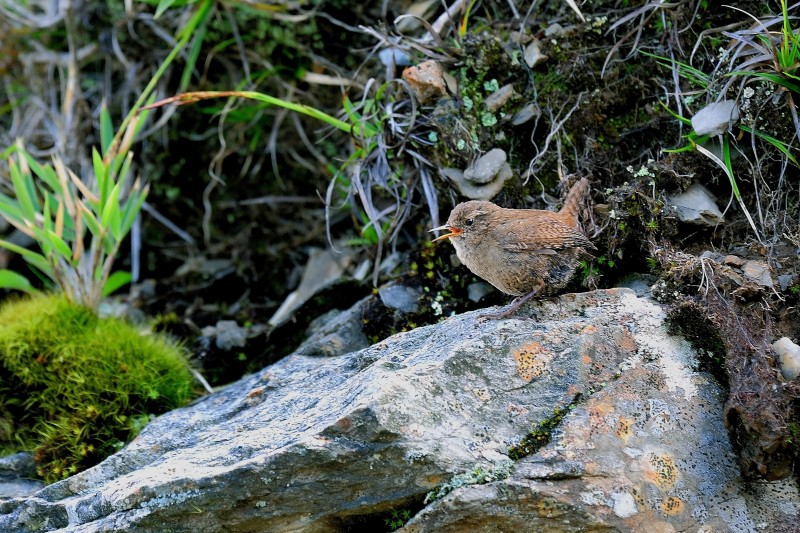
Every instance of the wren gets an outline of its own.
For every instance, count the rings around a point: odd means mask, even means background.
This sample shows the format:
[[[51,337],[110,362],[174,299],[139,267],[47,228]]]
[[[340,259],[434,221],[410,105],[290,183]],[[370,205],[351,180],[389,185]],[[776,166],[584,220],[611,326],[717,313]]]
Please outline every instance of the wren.
[[[588,195],[589,187],[588,181],[584,177],[571,188],[560,211],[554,212],[544,210],[503,208],[487,201],[470,201],[458,204],[451,212],[446,224],[430,231],[446,230],[448,232],[433,240],[450,239],[460,261],[472,272],[506,294],[517,297],[505,311],[481,316],[488,318],[504,318],[514,313],[525,301],[538,294],[548,294],[566,285],[579,265],[582,257],[590,256],[587,249],[596,249],[580,229],[579,214],[581,206]]]

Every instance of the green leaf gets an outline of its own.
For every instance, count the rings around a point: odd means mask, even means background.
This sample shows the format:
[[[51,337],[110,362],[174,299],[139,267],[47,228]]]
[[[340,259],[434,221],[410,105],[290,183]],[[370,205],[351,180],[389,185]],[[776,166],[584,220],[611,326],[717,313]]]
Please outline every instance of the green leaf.
[[[140,211],[143,204],[147,196],[147,188],[137,195],[131,195],[128,200],[125,207],[122,221],[121,234],[123,238],[126,234],[127,235]]]
[[[98,237],[104,236],[106,232],[100,225],[100,223],[92,212],[86,210],[82,210],[82,215],[83,221],[85,225],[89,230],[93,236]]]
[[[113,126],[110,114],[106,105],[105,101],[101,107],[100,120],[101,149],[103,156],[106,156],[111,145],[112,144],[114,135]]]
[[[673,111],[665,104],[658,99],[658,102],[666,112],[667,111],[674,118],[680,121],[685,124],[690,125],[692,120],[682,116]]]
[[[0,246],[20,255],[29,263],[44,273],[52,279],[55,279],[52,268],[46,258],[42,255],[7,241],[0,239]]]
[[[155,13],[154,18],[157,19],[168,9],[175,3],[175,0],[160,0]]]
[[[99,209],[102,210],[104,206],[108,188],[108,167],[104,162],[102,157],[97,150],[93,146],[92,151],[93,165],[98,189],[100,194],[100,198]]]
[[[122,183],[118,182],[111,191],[106,201],[101,214],[101,225],[107,228],[111,225],[115,212],[119,215],[120,208],[118,200]]]
[[[784,154],[795,166],[800,166],[799,162],[791,152],[789,146],[778,139],[767,134],[759,130],[753,129],[744,125],[739,125],[739,128],[746,132],[753,134],[769,143]]]
[[[52,191],[60,191],[60,185],[54,169],[49,165],[42,165],[38,163],[34,157],[24,150],[20,150],[20,152],[27,162],[33,173],[48,185]]]
[[[28,183],[31,179],[29,175],[23,176],[18,166],[13,160],[9,160],[9,167],[12,184],[23,215],[28,220],[31,222],[35,221],[35,215],[39,211],[31,195],[31,191],[28,187]]]
[[[0,215],[7,219],[21,223],[23,223],[23,217],[19,203],[14,199],[5,195],[0,192]]]
[[[124,183],[130,169],[133,157],[133,153],[128,152],[124,159],[122,166],[118,170],[117,181]]]
[[[71,249],[61,237],[51,230],[46,230],[47,237],[49,238],[50,243],[55,250],[69,263],[71,263],[72,257],[72,253]]]
[[[186,64],[183,71],[179,87],[179,91],[181,92],[185,91],[191,81],[191,77],[200,54],[205,39],[207,26],[204,19],[196,32],[196,35],[187,56]]]
[[[13,271],[5,269],[0,269],[0,288],[18,290],[28,293],[32,293],[37,292],[28,279],[21,275]]]
[[[43,226],[45,230],[49,231],[53,229],[53,222],[50,215],[51,215],[50,211],[49,198],[46,194],[44,197],[43,216]]]
[[[110,275],[106,281],[102,291],[103,298],[111,294],[123,286],[130,283],[132,280],[132,276],[130,272],[124,271],[115,271]]]

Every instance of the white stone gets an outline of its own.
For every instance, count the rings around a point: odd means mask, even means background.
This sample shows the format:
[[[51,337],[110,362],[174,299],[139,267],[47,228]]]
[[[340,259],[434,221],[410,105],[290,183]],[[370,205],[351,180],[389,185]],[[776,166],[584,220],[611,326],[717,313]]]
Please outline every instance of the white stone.
[[[734,100],[724,100],[724,101],[713,103],[705,107],[696,113],[691,119],[692,127],[697,135],[721,135],[740,119],[739,108]]]
[[[800,346],[799,346],[786,337],[783,337],[771,344],[776,353],[783,377],[788,381],[795,379],[800,375]]]
[[[716,204],[715,198],[707,188],[698,183],[694,183],[684,192],[676,195],[668,196],[668,200],[671,205],[676,208],[680,220],[684,222],[701,225],[715,226],[724,221],[724,217]]]

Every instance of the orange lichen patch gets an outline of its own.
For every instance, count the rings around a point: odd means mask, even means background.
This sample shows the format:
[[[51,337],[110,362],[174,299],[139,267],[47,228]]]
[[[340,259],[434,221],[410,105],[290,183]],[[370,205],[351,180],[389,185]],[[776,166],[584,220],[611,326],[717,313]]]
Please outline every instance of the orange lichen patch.
[[[595,325],[591,324],[589,324],[584,327],[581,331],[582,334],[593,334],[597,333],[598,329]]]
[[[634,419],[627,417],[621,416],[618,421],[615,428],[615,435],[621,440],[626,443],[633,434],[633,427],[635,423]]]
[[[345,416],[334,423],[333,427],[340,432],[345,433],[351,430],[353,426],[353,422],[350,418]]]
[[[509,404],[507,407],[507,412],[512,415],[519,416],[527,414],[529,410],[523,406],[516,404]]]
[[[585,354],[583,355],[582,355],[581,359],[584,364],[588,365],[592,363],[592,361],[591,357]]]
[[[680,498],[673,496],[669,496],[660,504],[660,508],[663,513],[667,515],[674,516],[679,515],[684,513],[685,509],[685,503]]]
[[[433,487],[441,484],[445,482],[445,476],[441,475],[434,475],[426,477],[426,482],[429,486]]]
[[[531,342],[513,350],[512,354],[517,365],[517,374],[524,380],[528,382],[541,376],[547,368],[554,354],[544,347],[538,342]]]
[[[616,340],[619,347],[623,350],[630,353],[637,351],[637,344],[635,339],[633,335],[629,331],[624,329],[621,334],[617,335],[618,338]]]
[[[645,469],[644,475],[646,479],[662,490],[668,490],[674,487],[678,477],[678,469],[673,458],[667,454],[649,453],[646,458]]]
[[[265,391],[265,387],[256,387],[247,394],[245,402],[249,405],[252,406],[260,403],[263,398],[262,397]]]
[[[608,425],[606,421],[607,417],[614,412],[614,407],[612,403],[599,400],[588,407],[588,410],[590,427],[594,428],[607,427]]]

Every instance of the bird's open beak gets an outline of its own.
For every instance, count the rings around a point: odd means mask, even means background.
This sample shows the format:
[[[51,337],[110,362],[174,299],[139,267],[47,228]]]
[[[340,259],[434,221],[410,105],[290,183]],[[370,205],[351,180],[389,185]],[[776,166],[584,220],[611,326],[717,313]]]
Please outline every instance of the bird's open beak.
[[[446,223],[445,225],[429,230],[429,232],[442,231],[448,231],[448,233],[442,235],[436,238],[431,242],[439,241],[453,236],[457,236],[461,234],[461,230],[457,228],[452,227]]]

